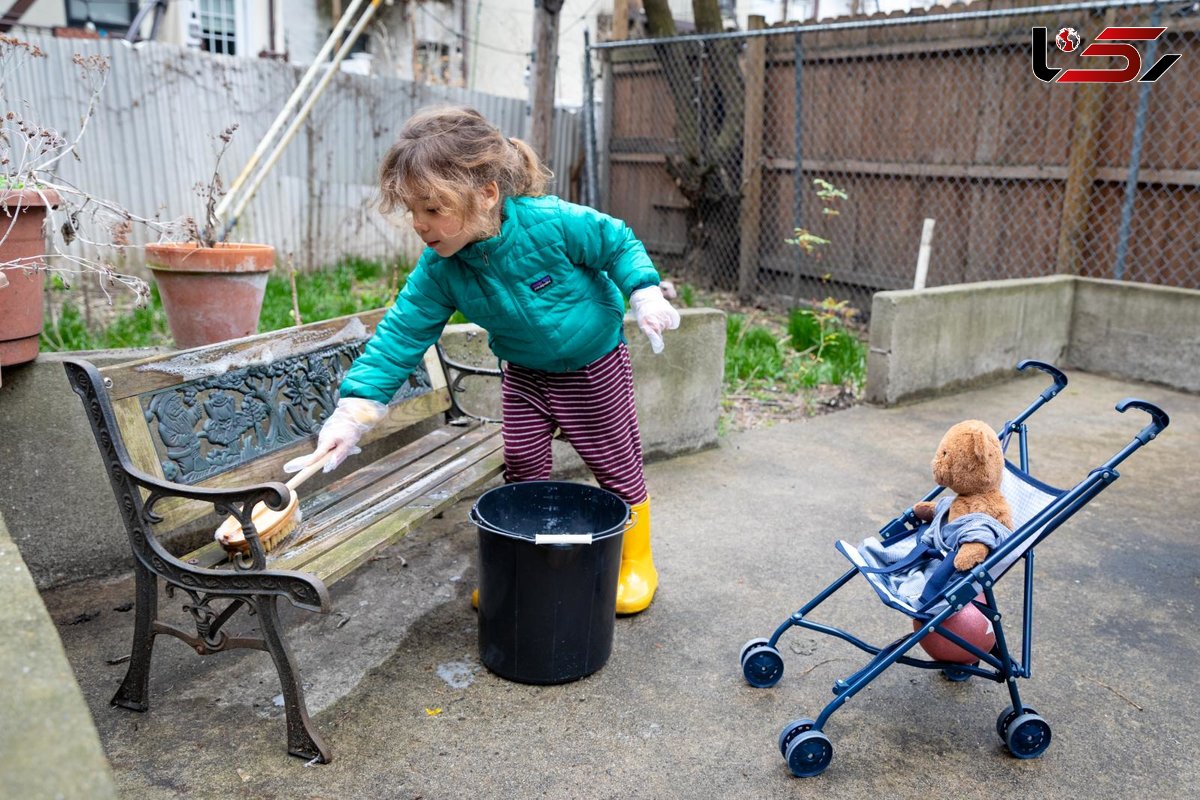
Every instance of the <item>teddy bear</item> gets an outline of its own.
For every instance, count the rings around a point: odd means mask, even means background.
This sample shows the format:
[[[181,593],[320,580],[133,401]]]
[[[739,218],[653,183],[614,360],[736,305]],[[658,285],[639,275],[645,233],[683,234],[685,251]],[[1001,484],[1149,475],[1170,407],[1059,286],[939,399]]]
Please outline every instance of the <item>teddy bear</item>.
[[[1011,532],[1013,523],[1010,507],[1000,490],[1005,461],[1003,451],[995,431],[983,421],[967,420],[954,425],[944,434],[931,463],[933,476],[938,483],[957,494],[953,499],[945,498],[938,502],[924,501],[913,506],[914,515],[926,522],[932,522],[948,502],[948,512],[944,521],[946,530],[953,528],[948,524],[968,514],[979,513],[988,515]],[[994,535],[976,535],[967,530],[948,536],[941,543],[956,552],[952,563],[956,570],[966,572],[982,562],[997,541]]]

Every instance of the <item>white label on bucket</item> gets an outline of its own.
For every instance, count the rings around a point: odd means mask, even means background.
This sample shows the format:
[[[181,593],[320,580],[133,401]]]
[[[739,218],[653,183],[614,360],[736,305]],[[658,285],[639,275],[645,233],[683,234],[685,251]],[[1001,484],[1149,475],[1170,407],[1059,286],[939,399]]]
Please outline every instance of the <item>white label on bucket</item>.
[[[593,544],[593,536],[591,533],[583,534],[557,534],[537,533],[534,539],[535,545],[550,544]]]

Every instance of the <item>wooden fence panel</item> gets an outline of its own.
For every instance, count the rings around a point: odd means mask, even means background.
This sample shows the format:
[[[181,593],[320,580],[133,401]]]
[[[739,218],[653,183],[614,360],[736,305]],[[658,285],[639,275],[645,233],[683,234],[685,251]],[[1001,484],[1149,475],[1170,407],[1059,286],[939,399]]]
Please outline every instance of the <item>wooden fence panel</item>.
[[[755,208],[761,285],[769,292],[789,285],[788,274],[806,276],[874,290],[910,286],[923,218],[938,220],[928,284],[1046,275],[1062,270],[1200,289],[1200,21],[1172,16],[1158,52],[1183,56],[1149,91],[1149,106],[1141,132],[1139,178],[1126,234],[1122,240],[1122,211],[1137,127],[1140,84],[1108,84],[1091,90],[1097,101],[1081,102],[1081,84],[1044,84],[1030,69],[1031,26],[1057,26],[1057,21],[1025,15],[940,23],[932,12],[920,24],[802,33],[801,116],[795,115],[795,31],[767,37],[764,85],[761,204]],[[643,46],[639,62],[609,64],[616,91],[609,143],[612,211],[652,233],[655,255],[676,260],[689,248],[686,203],[665,169],[665,154],[679,154],[673,96],[662,71],[646,60],[654,51]],[[811,186],[813,178],[827,179],[848,193],[836,217],[827,217]],[[808,257],[784,242],[798,223],[832,242]],[[1144,8],[1116,14],[1126,24],[1148,25]],[[1086,66],[1051,48],[1050,65]],[[1100,32],[1097,17],[1080,17],[1097,30],[1080,30],[1088,38]],[[636,167],[627,162],[633,148],[643,155]],[[1119,268],[1116,255],[1123,241],[1127,256]],[[655,147],[664,158],[653,163],[646,154]],[[729,269],[737,271],[738,257],[733,252]],[[797,125],[803,133],[797,154]]]

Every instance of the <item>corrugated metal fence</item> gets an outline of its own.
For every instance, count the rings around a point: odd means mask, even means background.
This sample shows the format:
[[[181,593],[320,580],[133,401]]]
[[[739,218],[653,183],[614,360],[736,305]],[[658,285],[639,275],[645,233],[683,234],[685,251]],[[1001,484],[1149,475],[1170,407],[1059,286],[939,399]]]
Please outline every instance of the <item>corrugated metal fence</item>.
[[[139,216],[172,219],[186,214],[202,220],[205,203],[196,187],[211,179],[223,129],[239,125],[220,168],[226,186],[243,166],[304,73],[302,68],[275,61],[220,56],[152,42],[132,48],[113,40],[95,41],[26,37],[48,56],[29,60],[6,79],[0,112],[13,110],[72,139],[79,129],[90,91],[80,78],[73,56],[103,54],[111,63],[108,83],[78,148],[79,159],[63,163],[60,175],[91,194],[116,202]],[[384,219],[374,208],[376,169],[403,120],[423,106],[448,103],[473,105],[509,136],[527,136],[528,113],[526,101],[390,78],[341,74],[336,76],[243,215],[229,239],[274,244],[282,259],[291,256],[298,268],[317,268],[349,255],[378,259],[417,255],[419,242],[410,233]],[[556,112],[553,153],[549,161],[556,174],[555,191],[563,197],[572,197],[571,172],[580,156],[580,114],[561,109]],[[127,256],[132,265],[141,262],[141,251],[133,247]],[[135,229],[134,243],[142,243],[145,234]]]

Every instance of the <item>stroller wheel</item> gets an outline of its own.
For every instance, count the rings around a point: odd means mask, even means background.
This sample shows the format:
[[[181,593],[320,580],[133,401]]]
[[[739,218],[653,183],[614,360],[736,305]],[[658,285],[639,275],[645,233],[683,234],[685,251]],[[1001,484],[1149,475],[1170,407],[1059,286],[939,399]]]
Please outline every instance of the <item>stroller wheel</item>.
[[[1047,722],[1041,717],[1034,713],[1026,713],[1018,716],[1009,724],[1006,739],[1006,743],[1013,756],[1022,759],[1038,758],[1048,747],[1051,741],[1051,729]]]
[[[786,757],[788,746],[795,737],[804,732],[811,730],[816,723],[811,719],[803,718],[789,722],[785,725],[779,734],[778,741],[779,749],[782,756]]]
[[[781,679],[784,669],[784,665],[782,657],[778,650],[772,646],[764,639],[756,639],[746,643],[742,650],[741,662],[745,679],[752,686],[758,688],[767,688],[775,685]]]
[[[739,657],[742,664],[744,665],[748,654],[751,650],[756,649],[760,646],[769,646],[769,639],[762,637],[757,637],[747,641],[741,649]]]
[[[1037,713],[1035,709],[1026,706],[1022,712],[1017,712],[1012,705],[1008,705],[1005,709],[999,716],[996,723],[996,730],[997,734],[1002,741],[1007,742],[1007,732],[1009,724],[1018,716],[1023,713],[1036,715]]]
[[[962,682],[967,681],[972,677],[971,673],[957,667],[946,667],[941,670],[944,677],[951,682]]]
[[[811,730],[801,733],[792,740],[785,755],[789,768],[796,777],[813,777],[826,770],[832,758],[833,749],[829,739],[820,731]]]

